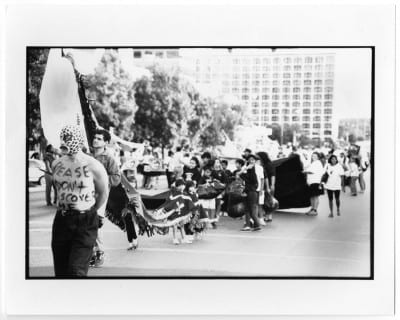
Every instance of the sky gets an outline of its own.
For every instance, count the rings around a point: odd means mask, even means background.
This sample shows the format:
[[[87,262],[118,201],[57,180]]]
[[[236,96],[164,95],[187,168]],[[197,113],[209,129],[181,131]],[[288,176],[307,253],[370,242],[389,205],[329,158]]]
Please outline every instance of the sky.
[[[338,120],[346,118],[371,118],[371,63],[372,51],[368,48],[307,48],[305,49],[278,49],[274,52],[278,54],[283,53],[297,54],[312,53],[335,53],[335,78],[334,97],[335,119]],[[134,66],[132,48],[126,52],[120,52],[121,58],[129,70],[133,74],[139,75],[138,68],[131,70]],[[181,57],[209,55],[211,49],[180,49]],[[249,49],[234,49],[234,52],[240,52],[245,54],[264,53],[271,55],[271,49]],[[81,55],[81,59],[84,66],[94,57],[88,55],[91,59],[83,59],[88,51],[95,55],[95,50],[78,50]],[[211,51],[220,53],[229,54],[226,49],[214,50]],[[125,59],[128,55],[130,59]]]
[[[336,49],[335,83],[334,102],[336,118],[371,118],[371,80],[372,58],[372,49]]]
[[[337,120],[345,118],[371,118],[371,76],[372,58],[371,49],[365,48],[308,48],[304,49],[278,49],[274,52],[278,54],[287,53],[293,54],[316,53],[335,53],[335,78],[334,99],[335,117]],[[196,55],[200,56],[209,54],[210,51],[206,49],[183,49],[183,55],[191,56]],[[249,54],[265,52],[270,55],[271,49],[241,49],[240,52]],[[238,53],[238,48],[234,50]],[[225,50],[220,51],[227,52]]]

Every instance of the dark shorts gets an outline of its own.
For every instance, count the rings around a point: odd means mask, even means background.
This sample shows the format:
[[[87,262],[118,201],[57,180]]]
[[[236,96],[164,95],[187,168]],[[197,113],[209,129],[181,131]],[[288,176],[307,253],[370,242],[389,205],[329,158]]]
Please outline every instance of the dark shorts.
[[[339,200],[340,196],[340,190],[327,190],[327,194],[330,201],[331,201],[333,200],[333,196],[335,196],[335,199],[338,200]]]
[[[316,183],[309,185],[310,196],[313,197],[319,196],[323,194],[323,188],[320,188],[320,184]]]

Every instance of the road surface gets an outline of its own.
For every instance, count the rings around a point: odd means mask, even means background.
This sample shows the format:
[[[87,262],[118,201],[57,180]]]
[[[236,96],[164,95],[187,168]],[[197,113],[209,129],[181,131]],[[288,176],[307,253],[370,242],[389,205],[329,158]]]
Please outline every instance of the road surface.
[[[349,188],[342,196],[341,217],[329,218],[327,194],[321,196],[318,216],[312,217],[304,215],[305,209],[294,212],[278,212],[274,214],[272,222],[258,232],[239,232],[244,220],[221,217],[218,228],[207,231],[202,240],[189,244],[173,245],[171,235],[164,236],[156,235],[152,237],[143,236],[139,237],[139,248],[135,251],[126,251],[128,243],[125,234],[107,220],[101,231],[103,235],[106,256],[104,265],[99,268],[91,268],[88,276],[105,277],[123,276],[132,277],[161,276],[171,276],[244,277],[249,276],[272,277],[370,277],[370,190],[368,185],[366,192],[354,197],[350,196]],[[52,255],[50,246],[52,221],[55,213],[55,207],[45,207],[44,190],[41,186],[30,188],[29,197],[30,201],[29,220],[29,273],[31,277],[53,276]]]

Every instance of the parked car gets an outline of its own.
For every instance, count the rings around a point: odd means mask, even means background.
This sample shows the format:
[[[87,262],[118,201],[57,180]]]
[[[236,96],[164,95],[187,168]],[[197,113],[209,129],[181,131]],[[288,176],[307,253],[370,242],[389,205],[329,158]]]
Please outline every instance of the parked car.
[[[29,159],[29,170],[28,174],[29,178],[29,183],[33,183],[41,185],[45,185],[45,173],[41,170],[45,170],[45,165],[43,161],[34,159]]]

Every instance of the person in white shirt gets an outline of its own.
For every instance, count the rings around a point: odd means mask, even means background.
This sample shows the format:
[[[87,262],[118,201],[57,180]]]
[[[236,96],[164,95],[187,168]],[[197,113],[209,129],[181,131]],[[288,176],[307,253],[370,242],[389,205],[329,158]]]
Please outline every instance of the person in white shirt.
[[[317,215],[318,213],[317,211],[319,203],[319,196],[323,193],[323,189],[321,189],[321,179],[324,172],[323,166],[320,160],[320,154],[317,152],[313,152],[311,156],[311,163],[304,172],[307,174],[307,182],[309,186],[310,193],[311,209],[306,215]]]
[[[351,177],[350,183],[351,195],[353,196],[357,196],[357,188],[356,183],[358,179],[360,173],[359,172],[359,168],[356,162],[356,159],[352,156],[350,156],[349,159],[349,169],[350,179]]]
[[[266,224],[264,220],[264,211],[262,206],[264,205],[264,170],[260,162],[260,158],[256,155],[258,158],[255,165],[255,171],[257,178],[258,186],[256,192],[257,190],[258,196],[258,205],[259,203],[258,210],[258,214],[260,225],[261,225],[265,226]]]
[[[184,164],[183,157],[182,147],[178,147],[177,146],[176,151],[172,158],[172,162],[174,167],[174,172],[175,180],[182,177]]]
[[[328,175],[328,179],[325,184],[325,188],[327,191],[329,202],[329,206],[330,212],[329,217],[333,218],[333,194],[335,197],[337,211],[337,215],[340,216],[340,192],[342,189],[345,193],[344,184],[344,171],[342,165],[338,161],[336,155],[331,155],[328,160],[325,171]]]

